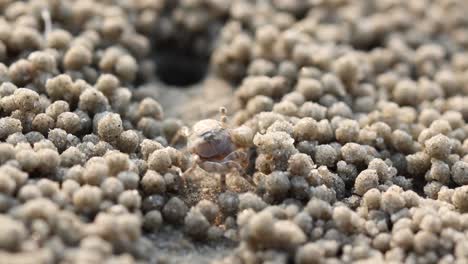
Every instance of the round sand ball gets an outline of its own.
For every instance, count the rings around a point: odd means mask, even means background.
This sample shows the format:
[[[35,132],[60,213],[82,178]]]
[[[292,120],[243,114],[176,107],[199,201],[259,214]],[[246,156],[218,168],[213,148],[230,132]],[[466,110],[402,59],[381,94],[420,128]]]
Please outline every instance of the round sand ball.
[[[70,112],[62,112],[57,118],[56,127],[64,130],[68,133],[74,134],[80,131],[81,129],[81,122],[80,118],[77,114]]]
[[[111,47],[106,49],[103,54],[99,62],[99,67],[102,71],[109,72],[113,70],[116,62],[119,57],[123,55],[123,50],[114,46]]]
[[[208,200],[201,200],[196,206],[196,207],[205,217],[210,223],[213,223],[215,219],[219,212],[219,210],[218,205]]]
[[[403,228],[399,230],[398,230],[393,233],[392,240],[392,244],[403,249],[409,249],[413,244],[414,235],[410,228]]]
[[[452,165],[451,172],[452,177],[453,181],[459,185],[467,185],[468,183],[468,162],[462,161],[457,161],[456,163]]]
[[[231,135],[234,144],[235,144],[240,147],[246,148],[247,147],[251,147],[253,144],[253,140],[254,134],[251,128],[247,126],[241,126],[232,130]]]
[[[309,182],[308,182],[306,177],[300,176],[293,176],[290,181],[291,181],[291,189],[290,193],[294,196],[293,197],[299,200],[304,200],[308,199],[309,195]]]
[[[346,103],[342,102],[335,102],[336,99],[332,96],[331,95],[327,95],[322,98],[321,103],[326,105],[331,104],[333,104],[327,109],[327,114],[330,119],[334,117],[337,117],[352,118],[352,111],[351,109]],[[330,102],[329,103],[324,100],[330,100]],[[355,134],[354,130],[351,135]],[[344,138],[349,137],[348,135]]]
[[[289,166],[288,169],[289,172],[294,175],[305,176],[307,176],[313,168],[314,164],[311,157],[309,155],[302,153],[299,153],[292,155],[288,161]]]
[[[362,200],[364,204],[368,209],[373,210],[379,209],[381,202],[381,194],[379,190],[375,188],[372,188],[365,193]]]
[[[164,179],[166,183],[166,187],[169,192],[179,192],[183,187],[183,179],[181,178],[182,176],[174,172],[168,172],[164,174]]]
[[[163,176],[157,172],[152,170],[148,170],[143,177],[141,181],[142,187],[145,193],[150,194],[164,194],[166,190],[166,184]]]
[[[7,161],[11,159],[15,158],[15,150],[13,146],[7,143],[0,143],[0,165],[4,164]]]
[[[273,227],[274,231],[275,241],[278,247],[287,249],[292,250],[296,249],[297,247],[306,242],[307,238],[303,231],[293,222],[289,220],[281,220],[275,222]]]
[[[217,226],[210,226],[210,227],[207,232],[207,239],[210,241],[215,241],[219,240],[224,237],[224,230]]]
[[[137,190],[126,190],[119,195],[118,199],[118,203],[126,207],[130,210],[135,210],[141,207],[141,197]]]
[[[64,180],[72,180],[78,183],[79,181],[81,184],[82,180],[82,176],[84,168],[80,165],[77,165],[63,171],[63,176]]]
[[[27,202],[26,201],[35,199],[43,196],[38,186],[34,185],[25,185],[19,190],[18,194],[18,198],[23,202]]]
[[[140,103],[138,109],[138,114],[140,118],[145,117],[149,117],[153,118],[157,120],[161,120],[163,117],[163,111],[161,106],[158,102],[151,98],[144,98]]]
[[[99,141],[94,147],[94,153],[92,153],[96,156],[103,156],[109,151],[110,151],[114,150],[113,146],[109,143],[104,141]]]
[[[438,160],[432,160],[431,170],[429,171],[427,176],[431,179],[435,180],[443,184],[445,184],[449,183],[450,179],[450,168],[448,164],[442,161]],[[426,180],[428,180],[427,177]]]
[[[167,171],[172,165],[172,161],[170,156],[167,150],[165,149],[159,149],[157,150],[156,150],[149,156],[148,161],[148,167],[153,170],[162,173]]]
[[[27,133],[26,132],[25,136],[28,142],[33,145],[34,144],[41,141],[45,139],[45,137],[40,133],[36,131],[32,131]]]
[[[226,215],[233,215],[237,212],[239,205],[239,198],[237,193],[231,192],[227,192],[221,193],[218,198],[218,203],[222,212]]]
[[[80,242],[80,249],[88,251],[92,251],[97,253],[101,256],[110,256],[112,252],[112,248],[111,244],[100,237],[99,237],[95,235],[90,235],[92,236],[87,236],[83,238]]]
[[[387,180],[392,178],[396,172],[396,169],[393,168],[388,166],[382,159],[376,158],[374,159],[373,159],[369,162],[368,167],[370,169],[374,169],[377,173],[381,182],[385,182]]]
[[[35,68],[38,70],[46,72],[53,72],[56,68],[57,67],[55,58],[51,53],[47,52],[39,51],[34,51],[36,52],[32,52],[28,57],[28,60],[31,61]]]
[[[123,131],[123,128],[122,121],[119,114],[111,113],[106,113],[99,121],[97,127],[97,131],[100,138],[108,142],[112,142],[118,139],[118,138]]]
[[[104,94],[96,89],[92,88],[86,88],[81,94],[79,98],[79,102],[78,106],[80,110],[87,112],[90,114],[94,114],[106,111],[109,107],[109,103],[107,98],[104,95]]]
[[[20,132],[21,132],[23,128],[21,124],[21,121],[17,119],[9,117],[2,117],[4,118],[0,118],[0,139],[5,139],[9,136],[15,133]]]
[[[407,80],[403,80],[398,83],[393,91],[393,97],[398,104],[403,105],[416,105],[418,102],[418,89],[419,91],[417,84],[413,81]]]
[[[125,237],[127,241],[136,241],[140,238],[141,234],[141,217],[135,214],[123,213],[123,214],[116,218],[118,228],[117,232]]]
[[[294,138],[299,141],[306,140],[313,140],[317,138],[317,132],[318,126],[317,122],[313,119],[309,117],[307,117],[299,120],[294,126]]]
[[[124,55],[119,57],[115,65],[115,71],[117,75],[121,78],[126,81],[132,81],[135,79],[137,71],[138,71],[138,65],[136,61],[132,56],[128,55]]]
[[[190,236],[195,239],[202,239],[206,238],[207,232],[210,226],[210,224],[203,214],[196,207],[192,207],[192,208],[185,217],[184,222],[184,229],[186,233]]]
[[[239,206],[239,211],[242,211],[246,209],[252,209],[257,212],[260,211],[266,207],[267,207],[267,204],[257,195],[253,193],[249,192],[239,195],[239,203],[238,208]]]
[[[312,231],[313,227],[313,220],[312,218],[307,212],[303,211],[296,214],[293,220],[296,225],[300,227],[303,231],[304,233],[308,234]]]
[[[60,165],[64,167],[71,167],[75,165],[80,165],[84,164],[86,158],[85,154],[81,152],[78,148],[74,147],[70,147],[61,153],[60,158]]]
[[[3,112],[8,113],[10,113],[16,110],[17,108],[15,101],[14,95],[5,95],[0,98],[0,106]],[[15,87],[16,89],[16,86]]]
[[[143,223],[143,227],[146,231],[151,232],[155,232],[159,230],[163,223],[163,219],[161,213],[157,210],[153,210],[148,212],[144,215]]]
[[[277,132],[281,131],[291,135],[293,132],[293,127],[289,122],[281,121],[275,121],[273,124],[268,127],[267,132]]]
[[[179,224],[183,223],[185,217],[188,211],[188,207],[186,206],[184,202],[177,197],[172,197],[165,205],[162,212],[164,217],[165,222],[166,221],[170,224]]]
[[[122,152],[129,153],[133,153],[137,150],[140,140],[138,133],[132,130],[128,130],[121,133],[118,139],[118,147]]]
[[[323,259],[325,255],[325,250],[317,244],[315,243],[308,243],[301,247],[300,247],[296,253],[295,258],[295,262],[298,264],[317,264],[322,263]]]
[[[420,229],[426,231],[434,233],[438,233],[441,231],[442,227],[442,222],[440,218],[438,216],[426,215],[425,217],[424,215],[420,223]]]
[[[169,139],[173,139],[176,134],[182,129],[183,125],[181,121],[181,120],[174,118],[167,118],[163,120],[162,125],[163,134]]]
[[[142,139],[144,140],[140,143],[141,153],[142,154],[144,159],[147,160],[149,157],[155,150],[162,149],[163,147],[160,143],[154,140],[146,139]]]
[[[91,118],[88,114],[78,109],[73,112],[80,118],[80,125],[81,127],[80,134],[82,134],[90,132],[92,129],[93,124]],[[94,136],[96,136],[95,134]]]
[[[37,185],[41,192],[43,196],[51,198],[52,197],[59,192],[59,184],[56,182],[52,181],[48,179],[42,179],[37,182]]]
[[[348,56],[343,56],[336,60],[333,66],[334,71],[339,78],[345,83],[347,84],[351,84],[358,80],[359,76],[359,62],[357,58],[356,58],[352,55],[346,55]]]
[[[246,228],[246,234],[245,234],[247,242],[254,247],[258,247],[261,248],[266,246],[271,245],[274,240],[274,219],[271,213],[266,211],[262,211],[261,213],[255,214],[249,219],[248,224],[248,228]]]
[[[455,206],[462,212],[468,212],[468,186],[464,185],[466,186],[463,186],[456,188],[454,193],[452,197],[452,201]]]
[[[46,149],[57,150],[57,149],[54,144],[50,140],[46,139],[44,139],[38,142],[35,142],[33,148],[36,151],[38,151],[42,149]]]
[[[37,153],[32,150],[19,150],[18,152],[17,150],[15,157],[19,164],[22,170],[29,172],[33,171],[39,166],[39,162]]]
[[[93,55],[91,51],[87,48],[83,46],[79,45],[75,45],[68,49],[64,56],[63,60],[63,64],[66,70],[78,70],[82,68],[91,64]]]
[[[98,187],[87,185],[85,185],[82,187],[73,194],[73,203],[76,208],[80,211],[85,213],[89,213],[96,212],[99,208],[102,198],[102,190]]]
[[[387,233],[381,233],[377,235],[372,242],[372,246],[377,249],[383,251],[387,251],[389,248],[390,247],[391,235]]]
[[[417,252],[422,253],[427,252],[425,251],[433,250],[438,247],[438,237],[434,234],[432,232],[424,231],[419,231],[414,237],[414,247]]]
[[[101,75],[100,75],[95,85],[95,88],[100,91],[105,95],[109,97],[110,96],[119,88],[120,84],[120,82],[118,78],[111,74],[103,74]]]
[[[84,183],[91,185],[97,186],[101,184],[104,180],[105,178],[109,176],[109,170],[107,164],[99,162],[87,162],[87,163],[82,173],[82,179]]]
[[[283,96],[282,101],[286,101],[294,103],[295,105],[299,107],[304,104],[305,100],[304,96],[301,93],[297,92],[291,92]]]
[[[10,95],[13,95],[15,90],[19,88],[14,84],[10,82],[4,81],[0,86],[0,97],[6,97]]]
[[[70,76],[66,74],[62,74],[52,78],[48,79],[45,86],[47,94],[48,94],[50,98],[55,100],[65,98],[65,94],[66,92],[74,90],[73,87],[73,82]]]
[[[266,183],[266,188],[267,192],[271,194],[274,197],[278,199],[286,196],[291,186],[289,179],[286,173],[279,171],[274,171],[269,175],[267,176]]]
[[[37,155],[39,162],[38,167],[37,167],[39,171],[45,174],[55,172],[60,162],[60,157],[57,151],[53,149],[44,148],[37,151]]]
[[[38,105],[39,99],[39,94],[36,92],[30,89],[24,88],[19,88],[14,91],[14,98],[17,108],[25,112],[35,110],[35,109]]]
[[[57,119],[60,114],[71,111],[70,110],[69,108],[69,104],[66,101],[58,100],[48,106],[45,111],[46,114],[55,120]]]
[[[5,215],[0,215],[0,231],[2,234],[0,241],[0,247],[2,250],[11,251],[17,250],[21,244],[27,237],[27,231],[23,223],[19,221],[13,219],[9,216]]]
[[[128,170],[130,165],[129,163],[129,159],[128,154],[123,153],[116,151],[108,151],[104,156],[104,158],[108,166],[110,175],[118,175],[119,172]]]
[[[23,185],[24,184],[25,184],[28,179],[28,173],[24,172],[19,169],[19,164],[13,162],[10,164],[6,164],[0,167],[0,175],[3,175],[5,179],[6,178],[12,179],[16,184],[18,187]]]
[[[10,196],[6,194],[0,194],[0,212],[5,213],[10,209],[13,208],[16,203],[16,201]]]
[[[452,131],[452,128],[450,124],[447,120],[439,119],[431,123],[430,127],[429,127],[432,131],[436,133],[440,133],[445,135]]]
[[[321,143],[327,143],[332,141],[334,137],[333,128],[331,123],[327,120],[320,120],[322,121],[318,122],[318,141]],[[337,120],[339,120],[338,117]]]
[[[295,89],[304,96],[306,100],[312,101],[317,100],[323,95],[324,89],[321,83],[317,80],[310,78],[300,78],[298,82]]]
[[[137,129],[142,132],[143,135],[148,138],[157,138],[161,136],[162,132],[162,127],[161,122],[155,119],[147,117],[143,117],[145,118],[140,119],[137,124]]]
[[[355,193],[362,196],[363,195],[370,189],[378,187],[379,183],[379,179],[376,171],[374,170],[369,169],[362,171],[356,178],[354,187]]]
[[[335,148],[330,145],[326,144],[327,145],[320,145],[316,147],[315,156],[315,161],[319,166],[323,165],[329,167],[334,167],[336,162],[338,158],[338,154]]]
[[[140,176],[136,173],[132,171],[121,171],[117,176],[117,178],[121,181],[124,186],[125,189],[127,190],[131,190],[138,189],[139,184],[140,180]]]
[[[437,134],[437,135],[429,139],[425,142],[425,150],[428,155],[434,158],[440,159],[443,160],[447,159],[451,152],[452,146],[450,139],[446,136],[441,134]]]
[[[135,115],[134,110],[126,110],[130,107],[131,103],[132,91],[131,93],[130,89],[123,87],[117,88],[113,95],[111,95],[110,100],[109,98],[113,110],[120,113],[124,113],[129,112],[129,119],[133,119]],[[131,128],[130,126],[126,129]]]
[[[12,195],[17,187],[15,181],[9,175],[3,174],[4,175],[0,175],[0,189],[1,193],[8,195]]]
[[[306,102],[300,107],[299,112],[299,116],[304,117],[308,117],[312,118],[316,120],[321,120],[325,118],[326,117],[327,109],[325,106],[320,105],[316,103],[308,102]]]
[[[166,199],[164,196],[156,195],[151,195],[149,196],[148,196],[143,199],[142,206],[143,212],[148,212],[152,210],[156,210],[161,211],[166,201]]]
[[[28,141],[24,134],[20,132],[17,132],[12,134],[7,137],[6,142],[7,143],[14,145],[16,145],[20,143],[28,143]]]
[[[364,146],[354,143],[346,143],[341,149],[341,153],[344,160],[348,163],[355,164],[359,164],[365,162],[367,158],[367,152]]]
[[[406,156],[407,167],[408,173],[414,176],[421,175],[423,175],[428,170],[429,170],[431,165],[430,161],[430,157],[424,152],[417,152],[417,153]]]
[[[344,120],[339,123],[337,128],[335,132],[335,134],[337,141],[343,144],[347,143],[348,142],[355,142],[358,140],[360,128],[358,122],[354,120]]]
[[[382,194],[381,202],[381,206],[382,210],[383,210],[391,214],[392,214],[402,209],[405,205],[405,201],[401,194],[401,193],[392,190],[388,190]]]
[[[36,72],[32,63],[31,62],[24,59],[20,59],[15,62],[11,64],[8,70],[8,74],[10,77],[11,81],[15,84],[19,86],[23,86],[27,85],[30,81],[34,79]]]
[[[67,48],[73,37],[68,31],[61,29],[53,29],[49,34],[47,38],[47,46],[51,48],[58,49],[58,50]]]
[[[108,177],[101,183],[100,187],[102,191],[104,198],[115,201],[124,190],[124,186],[121,182],[121,181],[114,177]]]
[[[337,188],[338,189],[332,189],[323,184],[322,185],[315,187],[311,187],[310,190],[310,196],[313,197],[332,203],[336,200],[337,192],[338,192],[342,191]],[[331,181],[334,181],[333,177],[338,177],[335,175],[328,175],[324,176],[330,178],[325,180],[331,182],[328,184],[335,184],[335,183]]]

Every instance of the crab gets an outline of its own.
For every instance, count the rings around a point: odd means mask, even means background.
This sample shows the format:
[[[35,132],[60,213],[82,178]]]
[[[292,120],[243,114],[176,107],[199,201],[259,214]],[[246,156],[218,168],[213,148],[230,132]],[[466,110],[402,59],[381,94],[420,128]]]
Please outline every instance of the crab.
[[[226,108],[220,107],[220,120],[210,119],[206,119],[199,121],[193,125],[193,126],[190,134],[186,128],[184,133],[187,139],[187,151],[192,155],[192,165],[183,173],[186,175],[198,167],[209,173],[219,173],[221,176],[220,182],[222,190],[226,188],[226,174],[233,171],[237,171],[241,176],[245,176],[245,169],[248,165],[248,149],[235,143],[233,136],[233,132],[239,134],[239,130],[228,128],[227,123]]]

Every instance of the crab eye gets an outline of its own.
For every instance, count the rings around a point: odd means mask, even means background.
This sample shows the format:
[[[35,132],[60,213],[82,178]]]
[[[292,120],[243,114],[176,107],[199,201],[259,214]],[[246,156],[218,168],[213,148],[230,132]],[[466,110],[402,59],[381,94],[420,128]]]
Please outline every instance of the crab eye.
[[[204,133],[200,136],[206,141],[212,141],[216,139],[216,134],[211,131],[209,131]]]

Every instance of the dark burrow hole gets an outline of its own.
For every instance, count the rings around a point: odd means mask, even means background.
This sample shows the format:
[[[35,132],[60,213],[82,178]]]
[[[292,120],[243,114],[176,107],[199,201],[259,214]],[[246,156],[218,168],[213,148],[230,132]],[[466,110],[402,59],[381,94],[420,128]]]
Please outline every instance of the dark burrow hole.
[[[172,47],[169,45],[165,45],[162,47],[157,47],[157,55],[155,56],[156,68],[156,76],[164,83],[168,85],[180,87],[186,87],[200,82],[203,80],[207,73],[209,65],[209,56],[204,55],[200,55],[195,52],[189,47]]]

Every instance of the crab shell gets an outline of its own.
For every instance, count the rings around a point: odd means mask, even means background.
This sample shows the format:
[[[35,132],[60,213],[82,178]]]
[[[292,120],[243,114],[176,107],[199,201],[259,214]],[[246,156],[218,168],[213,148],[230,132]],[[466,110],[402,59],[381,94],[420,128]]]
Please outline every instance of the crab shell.
[[[230,136],[229,130],[223,127],[219,121],[211,119],[206,119],[198,122],[193,126],[193,130],[192,134],[188,137],[188,150],[193,153],[198,155],[201,159],[222,159],[233,151],[235,148]]]

